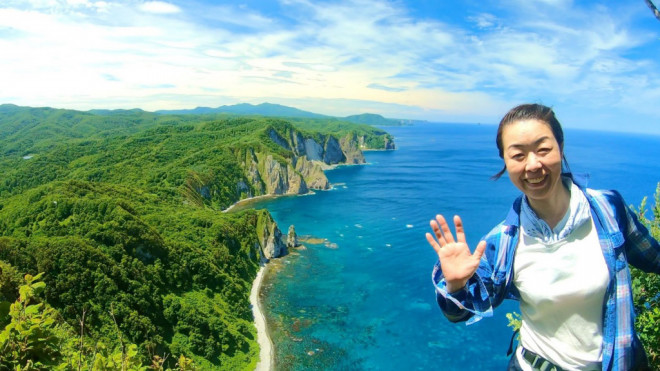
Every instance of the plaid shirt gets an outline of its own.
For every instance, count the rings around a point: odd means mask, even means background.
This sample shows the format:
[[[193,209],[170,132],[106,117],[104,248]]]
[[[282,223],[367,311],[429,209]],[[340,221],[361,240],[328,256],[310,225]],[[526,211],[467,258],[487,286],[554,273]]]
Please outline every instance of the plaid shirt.
[[[634,213],[626,207],[622,197],[615,191],[600,191],[584,188],[577,179],[571,176],[576,184],[581,188],[588,200],[600,243],[610,275],[610,280],[603,305],[603,323],[602,370],[628,370],[632,368],[637,354],[642,346],[634,331],[635,314],[633,307],[631,281],[628,263],[646,272],[654,272],[660,275],[660,246],[639,221]],[[451,294],[447,292],[439,262],[435,265],[432,276],[436,290],[437,302],[447,318],[453,322],[465,321],[470,324],[492,315],[493,308],[498,306],[505,299],[520,300],[520,294],[513,283],[513,260],[518,243],[522,195],[514,203],[506,219],[483,238],[487,241],[487,248],[477,272],[462,290]]]

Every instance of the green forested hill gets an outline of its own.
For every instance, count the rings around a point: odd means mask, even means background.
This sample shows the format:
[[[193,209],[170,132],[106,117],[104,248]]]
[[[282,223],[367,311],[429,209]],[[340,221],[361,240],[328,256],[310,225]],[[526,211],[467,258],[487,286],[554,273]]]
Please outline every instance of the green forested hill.
[[[3,104],[0,108],[0,171],[4,172],[0,185],[0,195],[7,196],[53,180],[71,179],[136,185],[160,192],[169,193],[183,185],[189,175],[214,173],[213,177],[218,179],[218,193],[213,201],[218,207],[226,207],[240,198],[231,183],[240,178],[239,169],[240,153],[250,149],[289,158],[293,155],[269,139],[267,132],[270,127],[283,134],[295,129],[310,137],[325,135],[341,136],[351,133],[364,137],[367,148],[383,148],[393,140],[386,132],[368,126],[330,120],[292,121],[254,116],[198,115],[167,116],[137,111],[110,112],[103,115],[84,112],[46,108],[26,108]]]
[[[293,171],[296,151],[280,139],[296,137],[328,143],[328,137],[362,137],[368,147],[384,146],[392,141],[387,133],[368,127],[328,121],[294,122],[258,117],[233,117],[222,115],[158,115],[141,111],[84,112],[2,105],[0,112],[0,299],[6,303],[22,300],[18,287],[24,284],[22,276],[43,273],[45,288],[40,299],[54,314],[48,326],[57,326],[60,333],[53,352],[33,355],[33,362],[54,362],[45,368],[64,362],[81,362],[91,368],[91,362],[105,354],[128,354],[126,344],[136,344],[138,353],[133,357],[148,365],[154,356],[169,357],[164,365],[173,367],[182,354],[202,369],[251,369],[256,364],[258,349],[248,297],[250,288],[263,255],[264,232],[273,222],[268,212],[251,210],[229,213],[219,212],[241,198],[265,192],[258,180],[251,179],[245,157],[253,154],[254,159],[268,157]],[[18,328],[15,322],[23,316],[12,316],[8,305],[0,305],[0,328]],[[6,332],[0,333],[0,346],[19,343],[20,332]],[[10,357],[8,352],[0,356],[0,364],[14,366],[22,361]]]

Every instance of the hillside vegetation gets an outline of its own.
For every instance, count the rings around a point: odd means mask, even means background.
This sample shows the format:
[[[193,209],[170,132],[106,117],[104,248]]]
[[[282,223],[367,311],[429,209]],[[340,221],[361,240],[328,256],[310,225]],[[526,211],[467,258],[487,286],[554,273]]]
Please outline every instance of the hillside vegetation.
[[[314,188],[324,188],[318,165],[360,161],[359,148],[386,148],[393,143],[388,133],[366,126],[319,119],[312,123],[259,117],[241,117],[222,115],[159,115],[138,110],[85,112],[1,105],[0,110],[0,235],[0,325],[1,367],[28,366],[39,369],[113,369],[113,365],[134,365],[136,369],[153,364],[161,368],[198,369],[253,369],[257,361],[258,349],[248,295],[260,263],[271,257],[266,246],[276,225],[266,211],[245,210],[233,213],[219,212],[242,198],[268,193],[302,193]]]
[[[644,344],[651,368],[655,370],[660,369],[660,327],[657,326],[660,321],[660,276],[652,273],[646,273],[631,266],[631,275],[633,286],[633,294],[635,310],[637,317],[635,324],[636,329],[643,344]],[[654,198],[654,204],[650,209],[651,219],[647,218],[647,198],[645,197],[638,211],[641,222],[646,226],[653,237],[660,242],[660,184],[659,182]]]
[[[405,119],[389,119],[377,114],[367,113],[342,117],[334,117],[315,113],[277,104],[263,103],[256,105],[245,103],[221,106],[216,108],[206,107],[199,107],[192,109],[166,110],[156,111],[156,113],[165,114],[197,114],[220,113],[250,115],[259,115],[273,117],[313,119],[331,119],[339,121],[346,121],[354,123],[363,124],[385,126],[394,126],[411,125],[425,121]]]

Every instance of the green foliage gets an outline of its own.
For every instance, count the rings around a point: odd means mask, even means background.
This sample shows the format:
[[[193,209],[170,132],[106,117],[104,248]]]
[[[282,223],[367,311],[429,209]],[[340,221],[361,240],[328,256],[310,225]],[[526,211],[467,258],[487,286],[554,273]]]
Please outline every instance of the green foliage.
[[[20,286],[18,299],[15,303],[3,302],[0,308],[0,316],[5,324],[0,336],[0,366],[14,369],[35,370],[48,369],[57,364],[56,360],[62,356],[61,347],[63,341],[62,328],[57,324],[55,310],[36,300],[36,296],[44,290],[45,284],[40,281],[42,274],[34,276],[27,274],[25,278],[25,285]]]
[[[636,329],[645,347],[652,369],[660,369],[660,329],[657,324],[660,323],[660,276],[656,274],[647,274],[638,269],[631,267],[631,276],[633,283],[633,294],[635,309],[637,313]],[[648,228],[651,234],[656,240],[660,241],[660,184],[659,182],[655,195],[655,204],[652,209],[653,218],[649,219],[645,216],[646,212],[646,198],[642,201],[638,213],[640,221]]]
[[[250,347],[250,342],[255,340],[251,319],[234,319],[229,321],[226,314],[231,308],[217,298],[218,295],[209,290],[186,293],[182,296],[169,295],[164,298],[164,313],[168,320],[175,324],[175,331],[176,335],[172,343],[171,351],[176,354],[191,354],[202,365],[207,361],[212,365],[219,366],[225,369],[231,369],[244,368],[251,363],[251,358],[258,356],[258,352]],[[228,367],[229,363],[233,367]]]
[[[22,348],[26,342],[43,341],[36,347],[55,359],[68,355],[64,369],[140,369],[149,362],[161,368],[245,369],[253,367],[258,351],[248,295],[262,255],[259,246],[265,228],[271,228],[273,221],[268,212],[249,210],[228,214],[218,212],[245,196],[245,189],[238,190],[237,183],[252,184],[245,179],[243,164],[250,154],[269,155],[284,165],[294,153],[271,140],[272,133],[287,139],[296,131],[321,143],[330,135],[345,135],[352,130],[365,137],[384,135],[375,129],[346,124],[294,122],[260,117],[231,117],[224,115],[158,115],[140,111],[85,112],[1,105],[0,110],[0,252],[0,300],[4,301],[0,315],[16,364],[26,368],[28,358],[35,368],[42,359]],[[47,272],[42,281],[22,285],[22,275]],[[41,292],[43,300],[30,302],[33,292],[22,292],[24,286]],[[180,357],[153,358],[152,354],[175,354]],[[71,329],[81,327],[78,338]]]
[[[506,313],[506,318],[507,318],[509,322],[508,322],[507,326],[511,328],[514,334],[516,334],[516,341],[520,342],[520,333],[519,331],[522,325],[522,319],[520,314],[516,312],[508,312],[510,313]],[[511,340],[511,346],[513,343],[513,337]],[[515,346],[514,348],[511,349],[515,349]]]
[[[519,313],[515,312],[511,312],[506,314],[506,318],[507,318],[509,322],[507,326],[512,328],[512,332],[513,330],[515,332],[520,330],[522,323],[521,316]]]
[[[358,124],[335,119],[295,119],[289,119],[296,127],[302,130],[313,131],[325,134],[331,134],[337,137],[343,137],[347,135],[355,135],[364,139],[365,149],[385,149],[385,142],[393,142],[393,137],[385,131],[365,124]]]
[[[144,369],[146,364],[155,369],[252,369],[259,354],[248,293],[261,261],[260,243],[264,230],[273,228],[273,221],[267,211],[247,210],[229,213],[219,212],[247,195],[262,192],[246,178],[245,168],[253,156],[270,156],[284,166],[293,161],[294,151],[276,140],[286,141],[296,133],[323,144],[331,136],[341,138],[351,134],[382,146],[388,134],[372,127],[328,120],[286,120],[254,116],[242,117],[223,115],[159,115],[138,110],[126,111],[77,111],[0,105],[0,285],[0,317],[12,366],[39,368],[48,356],[61,361],[50,368],[95,370],[116,369]],[[23,284],[23,276],[45,272],[43,279]],[[40,302],[33,298],[37,290],[41,295]]]
[[[101,342],[95,343],[93,348],[85,343],[81,333],[79,340],[71,327],[61,320],[58,311],[37,299],[47,285],[41,281],[43,273],[33,276],[25,274],[25,284],[18,286],[19,296],[15,303],[4,302],[0,303],[0,323],[4,328],[0,334],[0,365],[3,369],[28,370],[84,370],[107,371],[113,370],[142,371],[149,369],[164,370],[165,359],[155,355],[150,367],[143,364],[136,344],[121,344],[111,349]],[[193,360],[181,355],[175,366],[174,370],[196,370]]]
[[[293,129],[301,132],[305,138],[313,138],[322,144],[328,136],[343,137],[351,134],[361,139],[366,148],[380,149],[393,139],[384,131],[369,126],[325,119],[308,120],[298,119],[292,121],[254,116],[232,117],[221,115],[160,115],[139,111],[118,112],[104,115],[46,108],[24,108],[4,105],[0,107],[0,168],[3,174],[0,184],[0,196],[8,197],[53,181],[74,180],[129,184],[163,197],[183,197],[184,201],[199,206],[203,205],[222,210],[239,200],[242,195],[236,184],[244,180],[242,164],[246,150],[273,155],[278,162],[284,163],[293,156],[293,152],[281,147],[268,136],[273,129],[283,138],[289,138]]]
[[[179,295],[198,290],[213,292],[211,301],[217,310],[207,313],[217,317],[207,336],[222,325],[222,346],[215,353],[203,348],[183,348],[188,356],[214,356],[216,367],[220,367],[222,359],[228,357],[244,359],[257,353],[248,295],[251,283],[258,269],[259,255],[256,231],[257,215],[264,213],[251,210],[238,213],[222,214],[209,209],[186,208],[165,203],[159,204],[150,196],[125,187],[96,183],[67,182],[47,185],[13,198],[0,213],[0,219],[19,221],[5,226],[4,233],[14,237],[0,237],[0,259],[24,271],[46,271],[47,288],[44,293],[48,302],[59,310],[66,321],[74,327],[83,310],[87,310],[86,326],[91,337],[111,345],[116,341],[114,320],[109,313],[113,311],[120,331],[130,341],[139,346],[141,363],[148,359],[148,350],[172,354],[182,354],[170,349],[174,337],[182,331],[190,335],[185,325],[187,317],[166,317],[168,293]]]

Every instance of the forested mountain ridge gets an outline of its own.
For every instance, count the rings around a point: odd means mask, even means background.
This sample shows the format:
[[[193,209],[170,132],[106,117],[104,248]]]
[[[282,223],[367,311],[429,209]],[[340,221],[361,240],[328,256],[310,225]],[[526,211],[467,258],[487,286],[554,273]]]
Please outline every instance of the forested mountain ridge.
[[[242,198],[269,193],[291,193],[289,189],[276,188],[270,192],[268,180],[272,167],[301,168],[280,175],[284,177],[312,173],[324,178],[312,166],[321,164],[362,163],[361,149],[390,149],[394,147],[391,136],[384,131],[367,126],[329,120],[295,121],[249,116],[199,115],[166,116],[143,112],[126,111],[109,115],[102,115],[66,110],[23,108],[0,105],[0,167],[5,173],[0,185],[0,195],[7,196],[53,180],[74,179],[137,185],[167,193],[184,185],[196,188],[202,199],[186,191],[190,202],[203,201],[221,210]]]
[[[318,118],[332,118],[332,117],[277,104],[265,103],[254,105],[246,103],[231,105],[225,105],[214,108],[208,107],[197,107],[193,109],[165,110],[156,111],[156,113],[165,114],[196,114],[219,113],[224,113],[248,115],[258,115],[280,117]]]
[[[293,118],[316,119],[331,119],[361,124],[389,126],[411,125],[420,122],[425,122],[421,120],[399,119],[394,119],[386,118],[380,115],[367,113],[347,116],[345,117],[334,117],[315,113],[277,104],[263,103],[256,105],[242,103],[234,105],[226,105],[214,108],[208,107],[197,107],[193,109],[167,110],[156,111],[156,113],[165,114],[200,114],[217,113],[262,115],[272,117],[283,117],[289,119]]]
[[[392,147],[392,138],[385,132],[369,127],[331,121],[293,122],[272,118],[217,115],[158,115],[142,111],[84,112],[4,105],[0,107],[0,284],[0,301],[16,301],[22,275],[45,272],[44,303],[57,310],[74,339],[82,320],[85,334],[81,353],[92,354],[99,341],[112,349],[122,342],[137,343],[142,361],[148,363],[153,355],[185,355],[203,369],[251,369],[257,361],[258,349],[247,295],[261,260],[277,255],[266,247],[277,227],[267,212],[251,210],[229,213],[219,212],[240,199],[261,194],[300,193],[329,186],[321,167],[332,164],[364,162],[360,149]],[[2,328],[11,319],[0,309]]]

